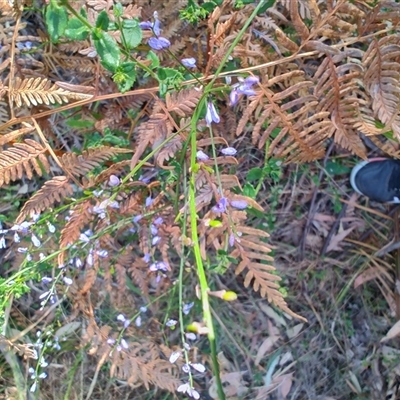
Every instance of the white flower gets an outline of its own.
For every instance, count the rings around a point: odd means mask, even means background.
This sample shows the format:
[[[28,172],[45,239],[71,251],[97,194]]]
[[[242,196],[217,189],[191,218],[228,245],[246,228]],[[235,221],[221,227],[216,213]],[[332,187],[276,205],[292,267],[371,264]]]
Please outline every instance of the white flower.
[[[172,353],[169,358],[170,363],[174,364],[179,358],[181,355],[181,351],[176,351]]]
[[[201,373],[204,373],[206,369],[205,366],[200,363],[191,363],[190,366],[197,371]]]

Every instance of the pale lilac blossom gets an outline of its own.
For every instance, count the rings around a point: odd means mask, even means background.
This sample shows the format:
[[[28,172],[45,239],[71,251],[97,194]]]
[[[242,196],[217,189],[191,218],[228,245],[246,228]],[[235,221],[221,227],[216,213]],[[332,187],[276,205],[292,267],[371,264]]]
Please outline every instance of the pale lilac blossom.
[[[223,197],[221,197],[221,198],[218,202],[213,208],[212,206],[212,211],[216,213],[222,213],[226,212],[227,207],[228,203],[228,202],[227,198]]]
[[[48,229],[50,233],[54,233],[56,230],[55,226],[53,225],[49,222],[47,222]]]
[[[189,332],[190,333],[185,333],[185,337],[189,340],[192,340],[193,341],[197,339],[197,337],[195,333]]]
[[[37,381],[35,381],[30,388],[30,392],[32,393],[36,391],[37,383]]]
[[[114,187],[119,185],[120,183],[120,179],[115,175],[111,175],[108,182],[109,186]]]
[[[108,338],[107,340],[107,344],[112,345],[116,344],[115,343],[115,339],[113,338]]]
[[[41,281],[43,282],[41,283],[47,284],[51,282],[52,282],[53,279],[50,277],[45,277],[47,276],[43,277],[42,277]]]
[[[157,236],[155,236],[154,238],[153,236],[152,243],[153,246],[157,244],[161,241],[161,237]]]
[[[221,150],[221,153],[226,156],[233,156],[237,154],[237,150],[235,148],[231,147],[227,147],[227,148]]]
[[[0,239],[0,248],[6,248],[6,241],[4,236],[3,235]]]
[[[160,51],[161,50],[168,48],[171,44],[169,40],[163,37],[151,37],[148,41],[148,45],[154,50]]]
[[[122,338],[121,340],[121,344],[123,348],[128,349],[129,347],[129,346],[126,340]]]
[[[42,372],[38,377],[40,379],[45,379],[47,377],[47,373],[46,372]]]
[[[13,241],[16,243],[20,243],[21,239],[18,233],[16,232],[15,232],[13,237]]]
[[[182,353],[180,352],[182,351],[176,351],[172,353],[169,358],[169,362],[172,364],[174,364],[180,357]]]
[[[17,252],[22,253],[26,253],[28,252],[28,248],[20,247],[17,249]]]
[[[35,247],[39,247],[41,246],[41,242],[40,241],[36,235],[32,234],[31,236],[31,240],[33,244]]]
[[[213,102],[209,101],[207,104],[206,114],[205,119],[208,126],[211,126],[212,122],[217,123],[221,122],[220,121],[220,118],[214,105]]]
[[[190,371],[190,366],[188,364],[184,364],[182,367],[182,371],[186,373],[189,373]]]
[[[126,318],[123,314],[120,314],[117,316],[117,320],[121,322],[123,322],[127,319]]]
[[[135,325],[138,327],[140,327],[142,323],[142,319],[140,315],[135,319]]]
[[[154,225],[161,225],[163,222],[163,218],[161,217],[157,217],[154,221]]]
[[[68,286],[72,285],[73,281],[71,278],[67,277],[63,277],[63,279],[64,283]]]
[[[181,60],[182,64],[187,68],[196,68],[196,59],[192,57],[190,58],[185,58]]]
[[[209,159],[209,156],[206,154],[201,150],[199,150],[198,152],[197,150],[196,157],[198,161],[205,161]]]
[[[188,315],[191,309],[194,305],[194,302],[190,302],[192,303],[185,303],[183,306],[182,310],[185,315]]]
[[[143,257],[143,259],[145,263],[149,263],[151,259],[151,255],[148,253],[146,253]]]
[[[248,203],[244,200],[231,200],[230,203],[231,206],[240,210],[246,209],[248,207]]]
[[[107,258],[108,256],[108,251],[104,249],[100,250],[97,250],[96,253],[100,258]]]
[[[166,263],[162,261],[158,261],[150,265],[149,270],[153,272],[160,271],[164,271],[164,272],[168,271],[168,267]]]
[[[146,207],[150,207],[152,204],[154,200],[154,198],[153,200],[150,196],[148,197],[147,197],[145,201],[145,205]]]
[[[171,319],[167,321],[166,324],[167,327],[173,327],[177,324],[177,320]]]
[[[141,306],[139,310],[141,311],[139,312],[146,313],[147,311],[147,307],[143,306]]]
[[[201,373],[204,373],[206,369],[204,365],[200,363],[191,363],[190,366],[197,371]]]

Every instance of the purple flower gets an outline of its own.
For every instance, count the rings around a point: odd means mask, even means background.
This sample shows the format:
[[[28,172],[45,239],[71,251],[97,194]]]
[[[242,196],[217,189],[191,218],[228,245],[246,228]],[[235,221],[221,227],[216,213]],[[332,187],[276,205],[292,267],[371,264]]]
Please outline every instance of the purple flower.
[[[148,40],[148,45],[154,50],[162,50],[169,47],[171,44],[169,40],[163,37],[159,37],[157,38],[153,37]]]
[[[209,156],[206,154],[201,150],[199,150],[198,152],[197,150],[196,156],[197,160],[201,161],[205,161],[209,159]]]
[[[114,175],[111,175],[109,178],[109,183],[108,181],[109,186],[114,187],[119,185],[120,183],[120,181],[118,177]]]
[[[230,105],[233,106],[237,104],[239,100],[239,94],[237,90],[235,89],[233,89],[230,94],[229,96],[230,98]]]
[[[259,77],[257,76],[250,76],[245,79],[244,84],[250,87],[251,86],[255,84],[258,84],[259,82]]]
[[[163,218],[161,217],[157,217],[154,221],[154,225],[161,225],[163,222]]]
[[[208,126],[211,126],[212,122],[218,123],[220,122],[220,118],[213,103],[210,100],[207,104],[207,109],[205,119]]]
[[[259,77],[255,76],[249,76],[243,81],[233,86],[233,89],[230,94],[230,100],[231,106],[232,106],[236,105],[239,100],[240,96],[240,95],[251,96],[255,95],[256,93],[252,86],[259,83]],[[241,79],[243,78],[238,78]]]
[[[231,147],[227,147],[227,148],[221,150],[221,153],[226,156],[232,156],[236,155],[237,151],[235,148]]]
[[[160,271],[167,271],[168,269],[167,264],[162,261],[158,262],[156,262],[150,265],[149,270],[153,272]]]
[[[190,68],[196,68],[196,59],[192,57],[190,58],[185,58],[181,60],[182,63],[185,67]]]
[[[64,277],[63,279],[64,283],[68,286],[72,285],[73,281],[72,279],[68,277]]]
[[[231,206],[240,210],[246,209],[248,207],[248,203],[244,200],[232,200],[230,203]]]
[[[158,18],[154,17],[156,18],[154,23],[153,26],[153,31],[154,33],[157,37],[160,36],[161,32],[160,26],[160,22]]]
[[[143,21],[145,22],[140,22],[139,25],[141,29],[148,30],[152,29],[153,24],[151,23],[153,22],[147,21]]]
[[[228,201],[225,197],[221,197],[221,198],[216,205],[212,209],[212,211],[218,213],[222,213],[226,212],[227,204],[228,206]]]

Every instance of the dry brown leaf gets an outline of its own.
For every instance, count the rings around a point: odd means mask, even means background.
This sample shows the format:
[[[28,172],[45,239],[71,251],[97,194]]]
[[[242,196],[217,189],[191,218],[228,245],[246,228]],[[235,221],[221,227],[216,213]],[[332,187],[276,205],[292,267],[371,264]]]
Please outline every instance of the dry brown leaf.
[[[355,227],[356,226],[352,226],[352,227],[343,230],[339,233],[335,235],[333,235],[331,239],[327,248],[327,252],[334,251],[341,251],[342,249],[340,245],[340,244],[352,231]]]
[[[381,269],[377,267],[371,267],[359,274],[357,277],[354,282],[354,288],[356,288],[365,283],[369,281],[377,278],[381,273]]]
[[[400,320],[399,320],[391,327],[385,336],[381,339],[381,343],[389,340],[399,335],[400,335]]]

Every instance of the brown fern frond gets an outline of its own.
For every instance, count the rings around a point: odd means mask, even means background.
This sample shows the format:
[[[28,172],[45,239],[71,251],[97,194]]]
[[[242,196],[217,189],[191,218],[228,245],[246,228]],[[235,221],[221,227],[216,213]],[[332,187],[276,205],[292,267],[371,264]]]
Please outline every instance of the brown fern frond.
[[[361,97],[358,82],[363,69],[359,64],[351,63],[336,65],[334,61],[336,58],[339,62],[342,58],[342,54],[333,58],[327,56],[321,64],[314,76],[316,83],[314,90],[314,94],[320,100],[316,112],[329,111],[332,124],[328,132],[329,136],[333,136],[336,143],[362,158],[366,158],[366,151],[355,127],[359,121],[358,116],[358,111],[360,107],[360,101]]]
[[[132,150],[113,147],[106,146],[102,146],[97,148],[93,148],[83,151],[83,153],[79,155],[74,153],[67,153],[62,156],[59,160],[64,169],[70,173],[75,176],[82,176],[101,164],[101,163],[118,154],[125,153],[131,153]]]
[[[139,288],[142,294],[147,298],[149,297],[149,287],[148,272],[149,270],[147,265],[141,257],[137,257],[133,263],[129,267],[127,271],[135,283]]]
[[[329,112],[325,111],[314,112],[318,102],[317,97],[309,95],[309,89],[313,86],[312,82],[303,79],[282,90],[282,86],[294,77],[299,78],[305,74],[301,71],[290,71],[267,81],[251,100],[250,104],[238,124],[237,134],[239,135],[251,118],[255,122],[253,136],[253,143],[258,143],[258,148],[263,148],[268,140],[270,141],[269,154],[278,157],[285,157],[285,162],[308,162],[323,157],[324,153],[324,141],[329,135],[332,123],[328,118]]]
[[[53,206],[55,202],[61,202],[66,197],[73,193],[73,189],[66,176],[57,176],[46,182],[41,189],[26,202],[17,218],[17,223],[21,223],[29,214],[39,214],[43,211]]]
[[[184,89],[178,92],[171,94],[167,91],[166,98],[166,107],[168,112],[175,112],[179,116],[184,117],[191,116],[199,100],[202,95],[202,91],[194,88],[190,88],[188,89]]]
[[[82,202],[77,204],[71,209],[71,213],[70,217],[62,231],[59,243],[61,249],[66,247],[76,242],[79,238],[84,229],[93,219],[93,214],[90,213],[91,204],[91,200],[86,200]],[[62,251],[58,258],[59,265],[64,265],[65,251]]]
[[[169,167],[164,166],[164,163],[175,156],[177,152],[181,150],[183,145],[181,136],[180,135],[176,135],[173,139],[169,140],[162,148],[155,157],[155,161],[158,166],[162,168],[166,169]]]
[[[95,184],[103,183],[109,179],[111,175],[117,175],[121,173],[126,170],[126,169],[130,164],[130,160],[125,160],[115,163],[108,168],[97,175],[96,175],[94,183]]]
[[[78,100],[88,99],[93,96],[89,94],[79,93],[60,88],[57,84],[52,84],[52,82],[47,79],[37,78],[28,78],[23,80],[17,77],[11,90],[9,88],[9,94],[11,101],[15,103],[19,108],[24,104],[28,107],[32,105],[36,106],[39,104],[45,104],[47,105],[59,103],[60,104]]]
[[[400,139],[400,87],[399,83],[400,79],[400,64],[399,60],[400,52],[400,40],[397,35],[393,35],[382,38],[378,41],[374,39],[371,43],[363,58],[363,64],[366,69],[364,77],[365,85],[372,99],[372,107],[376,117],[389,128],[393,130],[394,134]]]
[[[290,310],[285,300],[283,295],[279,290],[280,286],[277,282],[281,280],[279,276],[275,274],[275,267],[271,264],[274,258],[270,256],[271,248],[262,239],[270,237],[267,233],[261,230],[241,225],[238,220],[238,224],[235,227],[236,232],[240,232],[242,235],[235,240],[235,249],[230,253],[230,257],[241,260],[234,273],[239,274],[247,270],[244,283],[245,288],[252,285],[255,291],[259,291],[262,297],[267,297],[268,301],[275,305],[280,309],[293,317],[305,320],[304,318]]]
[[[42,176],[43,171],[48,172],[50,171],[50,166],[45,155],[46,149],[42,147],[39,143],[31,139],[26,139],[24,143],[16,143],[11,147],[0,153],[0,186],[21,178],[25,173],[28,179],[32,179],[34,170],[39,176]]]
[[[36,129],[35,128],[31,126],[26,126],[28,127],[21,128],[7,133],[2,135],[0,135],[0,146],[2,146],[10,142],[15,140],[20,137],[28,134],[34,131]]]
[[[158,113],[151,116],[150,120],[145,123],[142,123],[138,129],[136,150],[132,158],[131,163],[131,169],[135,166],[146,149],[150,144],[154,148],[158,147],[169,135],[172,131],[171,125],[167,123],[167,116],[164,114]]]

